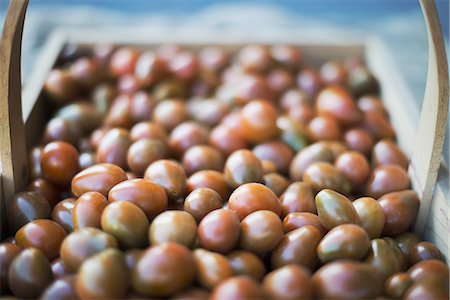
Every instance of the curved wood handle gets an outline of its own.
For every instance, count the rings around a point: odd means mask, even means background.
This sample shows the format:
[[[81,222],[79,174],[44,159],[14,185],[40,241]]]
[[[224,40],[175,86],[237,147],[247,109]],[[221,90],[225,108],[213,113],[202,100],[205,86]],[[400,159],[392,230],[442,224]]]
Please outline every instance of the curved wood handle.
[[[415,224],[414,229],[416,233],[422,234],[425,228],[429,210],[440,164],[447,123],[449,94],[448,68],[443,37],[434,0],[420,0],[421,5],[427,29],[429,49],[428,66],[428,71],[425,92],[415,145],[408,170],[414,190],[418,192],[421,201],[417,218]]]
[[[16,191],[22,190],[25,186],[27,178],[27,167],[26,144],[24,121],[22,115],[21,92],[21,51],[23,27],[26,9],[28,4],[28,0],[11,0],[9,4],[0,44],[0,121],[1,127],[0,136],[2,180],[3,185],[2,206],[9,203]]]

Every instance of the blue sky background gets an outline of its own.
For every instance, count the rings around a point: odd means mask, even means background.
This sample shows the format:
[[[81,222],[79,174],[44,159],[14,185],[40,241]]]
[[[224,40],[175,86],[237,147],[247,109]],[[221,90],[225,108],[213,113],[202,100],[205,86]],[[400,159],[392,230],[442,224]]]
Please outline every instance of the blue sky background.
[[[193,13],[203,9],[207,6],[222,3],[238,3],[267,4],[276,6],[294,13],[304,14],[321,18],[325,17],[330,20],[340,23],[346,24],[352,21],[352,19],[364,19],[368,21],[389,15],[403,14],[409,11],[415,11],[420,10],[419,1],[413,0],[268,0],[252,1],[198,0],[172,0],[168,1],[158,0],[48,0],[30,0],[30,7],[41,6],[63,5],[68,7],[79,6],[88,6],[95,8],[114,10],[129,14],[164,13],[186,14]],[[436,2],[445,34],[448,39],[449,29],[449,0],[436,0]],[[0,0],[6,4],[7,0]]]

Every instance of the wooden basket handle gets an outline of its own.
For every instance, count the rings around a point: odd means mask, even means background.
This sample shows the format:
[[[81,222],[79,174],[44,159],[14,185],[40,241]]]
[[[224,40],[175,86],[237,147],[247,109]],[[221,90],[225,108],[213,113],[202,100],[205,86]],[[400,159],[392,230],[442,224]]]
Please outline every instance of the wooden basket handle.
[[[24,120],[22,116],[21,87],[21,51],[23,27],[26,9],[28,4],[28,0],[11,0],[7,12],[0,45],[0,116],[1,132],[0,130],[1,167],[3,191],[2,199],[2,214],[3,218],[4,205],[10,201],[16,192],[24,189],[27,182],[27,163],[26,144]]]
[[[414,227],[414,231],[420,235],[424,232],[435,185],[440,165],[447,124],[449,95],[448,68],[443,37],[434,0],[420,0],[420,2],[426,24],[429,48],[428,65],[428,71],[425,91],[419,124],[418,127],[415,145],[411,158],[408,170],[414,190],[417,191],[421,200],[418,215]]]

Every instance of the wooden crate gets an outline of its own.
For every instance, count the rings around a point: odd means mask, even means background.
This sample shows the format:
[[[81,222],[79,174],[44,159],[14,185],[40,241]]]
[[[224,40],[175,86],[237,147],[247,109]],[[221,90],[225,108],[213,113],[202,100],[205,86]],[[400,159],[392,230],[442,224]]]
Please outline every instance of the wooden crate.
[[[329,59],[338,59],[350,56],[357,56],[363,58],[380,82],[382,89],[382,98],[386,107],[390,113],[391,121],[396,131],[399,145],[409,156],[414,153],[409,171],[413,188],[422,197],[426,198],[429,191],[425,191],[429,169],[439,163],[440,151],[437,158],[433,156],[434,161],[424,167],[419,163],[423,160],[429,161],[431,159],[416,149],[420,146],[426,150],[432,146],[425,143],[436,140],[432,134],[425,141],[421,132],[434,124],[419,124],[419,112],[411,105],[406,105],[405,99],[412,99],[412,95],[400,73],[386,46],[379,39],[371,38],[362,40],[344,36],[335,36],[324,41],[311,36],[284,35],[253,37],[235,35],[218,37],[207,32],[198,32],[189,36],[173,34],[169,35],[141,33],[135,30],[131,35],[129,31],[115,30],[106,32],[88,31],[55,32],[48,40],[34,68],[34,73],[30,76],[27,87],[23,92],[22,106],[22,114],[25,125],[26,139],[26,148],[29,148],[38,142],[45,124],[49,117],[48,104],[42,94],[44,82],[48,73],[54,65],[63,48],[68,45],[78,45],[90,47],[96,44],[130,45],[144,49],[151,49],[163,44],[176,44],[195,51],[204,45],[218,45],[224,47],[230,51],[234,51],[245,44],[284,44],[297,45],[302,49],[307,61],[317,66]],[[425,239],[436,244],[448,259],[450,255],[449,247],[450,223],[449,175],[445,166],[441,165],[431,200],[421,202],[421,211],[414,230]],[[433,122],[430,116],[437,115],[440,123],[439,113],[445,115],[449,105],[440,103],[428,108],[428,101],[424,108],[431,111],[421,117]],[[448,81],[446,88],[438,78],[434,78],[434,85],[428,88],[439,92],[439,96],[446,93],[448,102]],[[430,51],[430,68],[437,67],[433,59],[442,59],[439,47],[431,43],[438,54]],[[437,138],[443,140],[443,132],[437,132]],[[430,20],[425,6],[424,12],[428,22]],[[438,72],[447,72],[446,65]],[[422,6],[431,2],[424,0]],[[430,203],[430,210],[427,214],[427,207]],[[429,29],[429,37],[434,38]],[[2,164],[7,159],[2,156]],[[419,172],[427,172],[427,174],[416,174]],[[432,69],[429,76],[433,77]],[[443,120],[445,130],[446,120]],[[6,193],[7,187],[3,187]]]

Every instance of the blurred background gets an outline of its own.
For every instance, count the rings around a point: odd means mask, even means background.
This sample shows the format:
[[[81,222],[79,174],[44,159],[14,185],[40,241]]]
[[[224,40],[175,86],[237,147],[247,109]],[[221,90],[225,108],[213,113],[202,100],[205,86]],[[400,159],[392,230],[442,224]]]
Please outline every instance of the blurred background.
[[[406,105],[414,105],[420,109],[424,91],[426,77],[428,49],[425,24],[418,0],[262,0],[258,1],[182,0],[163,1],[159,0],[30,0],[25,25],[23,48],[23,80],[25,85],[43,44],[52,32],[58,29],[75,30],[79,29],[90,30],[121,28],[132,31],[137,28],[169,33],[181,31],[188,33],[199,29],[211,31],[218,35],[226,33],[238,33],[242,36],[263,35],[268,32],[272,33],[292,31],[324,38],[335,35],[348,35],[356,37],[365,37],[376,36],[385,41],[408,85],[413,93],[413,99],[404,99]],[[436,0],[448,52],[449,28],[449,0]],[[0,0],[0,26],[2,26],[9,0]],[[449,153],[448,130],[445,153]]]

